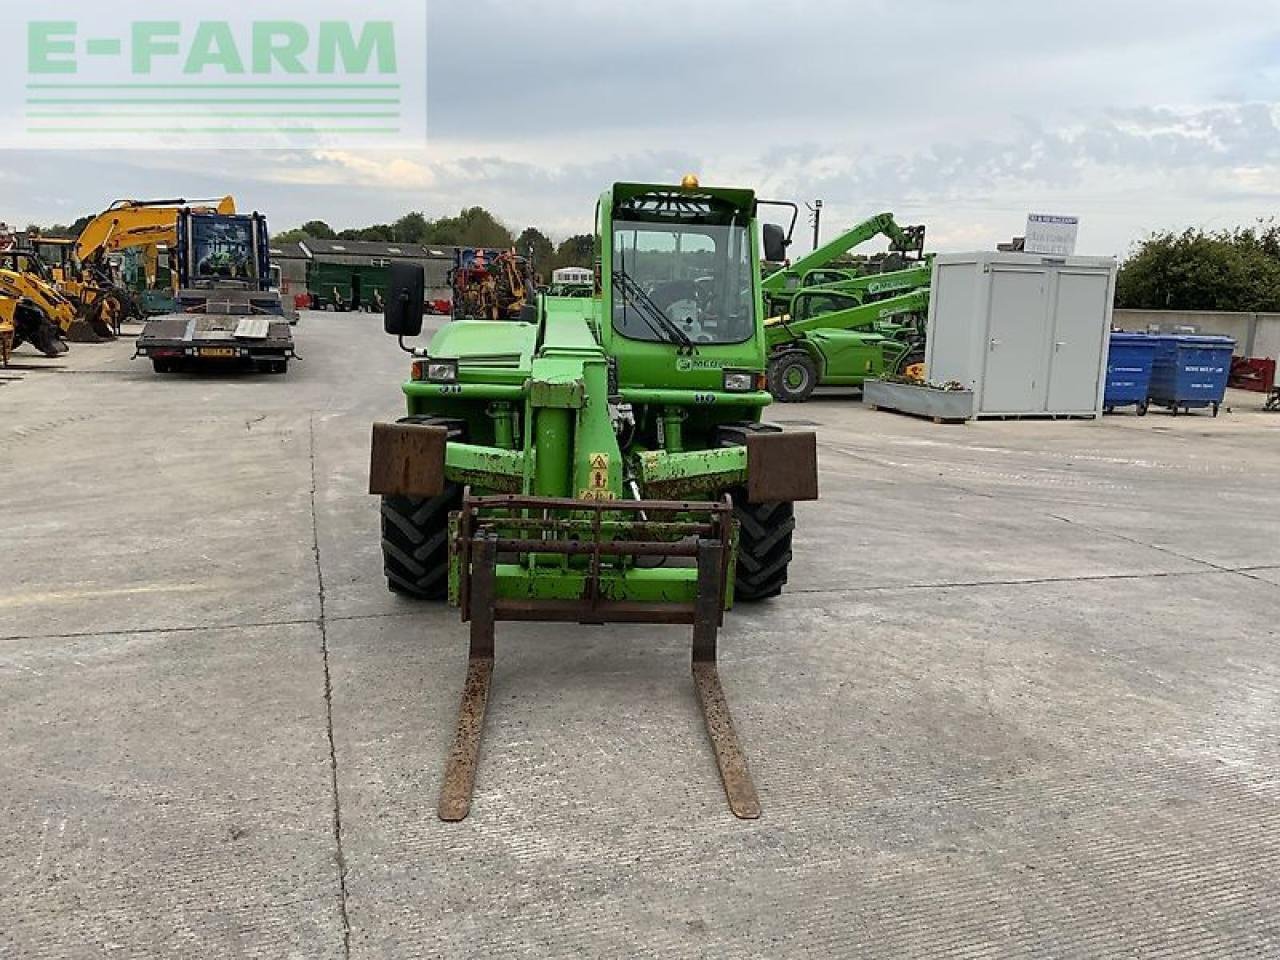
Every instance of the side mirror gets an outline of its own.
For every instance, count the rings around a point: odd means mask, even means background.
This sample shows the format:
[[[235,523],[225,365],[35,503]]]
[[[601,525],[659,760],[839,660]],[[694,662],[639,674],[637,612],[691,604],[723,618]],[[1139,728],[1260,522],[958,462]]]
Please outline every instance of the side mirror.
[[[775,224],[763,224],[762,233],[765,259],[769,261],[778,262],[786,260],[788,241],[782,227]]]
[[[388,291],[384,311],[384,329],[386,333],[400,337],[413,337],[419,335],[422,329],[425,303],[425,280],[423,268],[417,264],[397,262],[390,265]]]

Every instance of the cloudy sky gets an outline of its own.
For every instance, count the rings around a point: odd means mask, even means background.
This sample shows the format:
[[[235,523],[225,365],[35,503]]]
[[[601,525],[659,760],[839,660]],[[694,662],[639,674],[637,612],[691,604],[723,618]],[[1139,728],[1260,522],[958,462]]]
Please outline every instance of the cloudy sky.
[[[1120,254],[1153,229],[1233,226],[1280,213],[1280,9],[1275,0],[911,0],[769,0],[467,0],[433,0],[429,7],[429,144],[409,151],[71,153],[0,151],[0,219],[14,223],[66,221],[120,197],[236,194],[242,208],[264,210],[278,230],[317,216],[340,228],[391,219],[412,208],[436,216],[481,203],[516,229],[535,223],[557,238],[589,229],[595,194],[612,179],[672,180],[695,170],[704,182],[751,186],[773,198],[826,200],[825,235],[876,211],[893,210],[903,222],[926,222],[935,250],[983,249],[1022,231],[1027,211],[1080,215],[1080,253]]]

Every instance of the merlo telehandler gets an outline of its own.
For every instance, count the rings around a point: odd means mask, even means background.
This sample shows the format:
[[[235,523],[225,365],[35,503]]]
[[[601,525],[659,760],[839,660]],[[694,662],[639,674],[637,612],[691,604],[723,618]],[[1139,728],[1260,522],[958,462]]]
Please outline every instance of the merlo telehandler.
[[[775,597],[786,583],[795,523],[793,502],[817,498],[816,435],[763,424],[759,415],[771,401],[765,382],[766,339],[760,275],[759,201],[750,189],[701,187],[691,176],[678,186],[618,182],[601,195],[597,208],[598,282],[592,298],[538,296],[520,320],[453,320],[414,354],[405,391],[409,417],[373,426],[370,492],[382,495],[382,544],[386,579],[392,591],[455,603],[470,626],[470,658],[453,748],[447,760],[438,808],[442,820],[461,820],[470,808],[494,653],[494,623],[505,620],[692,624],[694,684],[732,812],[743,819],[759,816],[759,806],[717,674],[716,643],[724,612],[735,602]],[[401,341],[422,331],[423,279],[420,267],[394,264],[384,326]],[[767,254],[783,256],[784,230],[769,223],[761,230]]]
[[[891,213],[882,213],[862,221],[818,249],[763,279],[768,312],[769,386],[775,398],[785,402],[806,401],[817,386],[861,386],[866,379],[910,372],[922,365],[932,257],[924,254],[924,226],[900,226]],[[854,247],[879,235],[889,238],[895,271],[864,273],[861,266],[840,262]]]

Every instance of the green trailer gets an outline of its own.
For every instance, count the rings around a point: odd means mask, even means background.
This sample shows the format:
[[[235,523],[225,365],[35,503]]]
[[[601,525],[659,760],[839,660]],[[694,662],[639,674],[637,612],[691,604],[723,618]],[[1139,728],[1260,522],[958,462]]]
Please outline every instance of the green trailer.
[[[370,309],[372,305],[384,303],[390,280],[389,267],[364,264],[343,264],[311,261],[308,265],[307,278],[307,289],[313,309],[332,309],[339,311]]]
[[[694,683],[730,806],[737,817],[758,817],[759,806],[716,671],[716,635],[730,605],[777,596],[788,579],[796,501],[817,498],[816,436],[763,424],[767,345],[760,275],[759,201],[750,189],[703,187],[688,177],[681,186],[617,182],[599,198],[597,218],[601,288],[592,298],[539,296],[519,320],[453,320],[413,353],[404,420],[374,425],[370,488],[381,500],[383,560],[389,589],[415,598],[452,601],[470,624],[470,657],[456,731],[441,787],[439,814],[444,820],[462,820],[470,805],[492,669],[496,620],[692,624]],[[413,266],[395,266],[387,304],[386,329],[402,339],[421,332],[423,276]],[[785,234],[768,224],[761,231],[766,251],[783,255]]]

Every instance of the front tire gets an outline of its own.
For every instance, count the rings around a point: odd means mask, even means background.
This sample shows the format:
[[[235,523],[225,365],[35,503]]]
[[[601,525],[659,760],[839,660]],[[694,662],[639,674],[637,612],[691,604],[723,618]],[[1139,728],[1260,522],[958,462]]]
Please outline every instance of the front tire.
[[[389,591],[417,599],[439,601],[446,599],[448,591],[449,549],[449,515],[461,505],[462,487],[455,483],[447,483],[439,496],[427,498],[383,496],[381,506],[381,540],[385,575]],[[448,427],[450,441],[463,438],[463,422],[430,416],[411,416],[397,422]]]
[[[789,564],[792,558],[792,540],[795,527],[794,504],[790,501],[752,503],[748,501],[746,487],[729,490],[739,531],[734,588],[735,600],[747,602],[763,600],[780,595],[788,579]],[[757,423],[724,425],[719,430],[719,446],[745,446],[747,434],[753,432],[781,432],[779,427]]]
[[[770,390],[774,398],[782,402],[803,402],[807,400],[818,384],[818,368],[812,357],[804,350],[789,350],[778,355],[769,363],[768,376]]]
[[[792,539],[795,526],[794,504],[789,501],[754,504],[746,502],[744,489],[734,499],[734,512],[739,524],[739,538],[735,582],[735,599],[745,601],[759,601],[780,595],[788,579],[789,564],[792,558]]]

